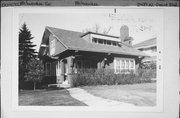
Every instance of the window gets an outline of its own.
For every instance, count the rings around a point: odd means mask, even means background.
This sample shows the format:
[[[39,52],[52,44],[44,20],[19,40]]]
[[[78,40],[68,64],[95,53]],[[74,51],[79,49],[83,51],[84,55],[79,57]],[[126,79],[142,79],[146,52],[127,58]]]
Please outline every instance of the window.
[[[154,52],[158,52],[157,51],[156,47],[152,47],[151,49],[152,53]]]
[[[117,46],[117,42],[114,42],[113,40],[113,46]]]
[[[50,73],[51,67],[51,63],[46,63],[45,66],[45,74],[46,76],[50,76],[52,74]]]
[[[115,61],[115,67],[114,65],[115,69],[115,73],[127,73],[133,70],[134,71],[135,70],[134,65],[135,67],[135,63],[134,59],[128,58],[115,58],[114,63]]]
[[[122,64],[121,69],[125,69],[125,61],[123,60],[121,60],[121,66]]]
[[[129,70],[129,60],[126,60],[126,69]]]
[[[130,63],[130,69],[134,69],[134,60],[131,60]]]
[[[99,44],[103,44],[103,40],[101,39],[99,39],[98,42]]]
[[[104,44],[106,45],[107,44],[107,40],[104,40]]]
[[[120,73],[121,68],[120,59],[117,59],[116,62],[116,66],[115,71],[116,73]]]
[[[95,38],[93,38],[92,41],[92,43],[97,43],[97,39]]]
[[[76,68],[79,69],[90,69],[92,66],[92,62],[87,60],[77,60],[76,63]]]
[[[107,45],[111,45],[111,41],[107,41]]]
[[[92,38],[92,43],[105,45],[116,46],[118,46],[119,41],[118,43],[118,41],[114,41],[102,39],[96,38]]]

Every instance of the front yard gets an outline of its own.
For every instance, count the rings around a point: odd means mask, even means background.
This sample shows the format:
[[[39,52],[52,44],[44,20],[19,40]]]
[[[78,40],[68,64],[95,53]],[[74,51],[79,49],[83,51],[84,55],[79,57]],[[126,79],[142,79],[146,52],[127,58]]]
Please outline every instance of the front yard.
[[[133,104],[137,106],[155,106],[156,104],[156,83],[143,83],[145,84],[141,84],[121,85],[104,85],[90,86],[86,86],[80,87],[80,88],[85,90],[91,94],[98,97],[114,100],[122,102],[129,103]],[[21,91],[19,94],[19,105],[22,106],[48,106],[87,106],[86,104],[72,97],[68,91],[69,90],[63,89],[59,89],[61,90],[48,90],[28,91]]]
[[[123,102],[131,103],[137,106],[155,106],[156,104],[156,83],[146,83],[142,84],[126,85],[110,85],[92,86],[85,86],[80,88],[84,89],[90,93],[96,96],[109,99],[118,101]]]
[[[22,106],[30,106],[28,105],[37,106],[85,106],[87,105],[71,97],[69,93],[66,89],[62,89],[60,90],[47,90],[31,91],[21,91],[19,94],[19,105]]]

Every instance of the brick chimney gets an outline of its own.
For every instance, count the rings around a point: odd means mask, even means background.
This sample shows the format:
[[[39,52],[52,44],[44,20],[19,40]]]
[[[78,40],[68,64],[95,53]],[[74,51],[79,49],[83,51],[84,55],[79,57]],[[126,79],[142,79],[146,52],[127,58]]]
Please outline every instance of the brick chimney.
[[[133,38],[129,36],[129,30],[128,26],[124,25],[122,27],[121,25],[120,32],[120,38],[121,42],[127,45],[128,46],[132,47],[132,42]]]

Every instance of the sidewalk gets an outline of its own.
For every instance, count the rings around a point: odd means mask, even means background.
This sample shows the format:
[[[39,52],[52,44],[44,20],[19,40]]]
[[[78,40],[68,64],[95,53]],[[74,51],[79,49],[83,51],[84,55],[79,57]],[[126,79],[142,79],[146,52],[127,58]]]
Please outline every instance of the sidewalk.
[[[67,89],[72,97],[88,105],[89,106],[119,106],[123,107],[121,106],[130,107],[134,107],[135,105],[127,103],[116,101],[102,98],[98,97],[95,96],[91,94],[80,88],[71,88]]]

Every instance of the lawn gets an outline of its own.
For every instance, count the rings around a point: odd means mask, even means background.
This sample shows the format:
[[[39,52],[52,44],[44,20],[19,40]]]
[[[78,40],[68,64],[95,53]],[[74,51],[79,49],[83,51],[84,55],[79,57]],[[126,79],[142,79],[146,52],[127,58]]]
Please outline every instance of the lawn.
[[[155,106],[156,104],[156,83],[147,83],[145,84],[124,85],[107,85],[89,86],[85,86],[80,88],[84,89],[90,93],[96,96],[109,99],[118,101],[122,102],[131,103],[137,106]]]
[[[31,91],[21,91],[19,94],[19,105],[22,106],[27,106],[31,105],[38,106],[87,106],[87,105],[71,97],[69,93],[66,89],[62,89],[60,90],[47,90]]]

